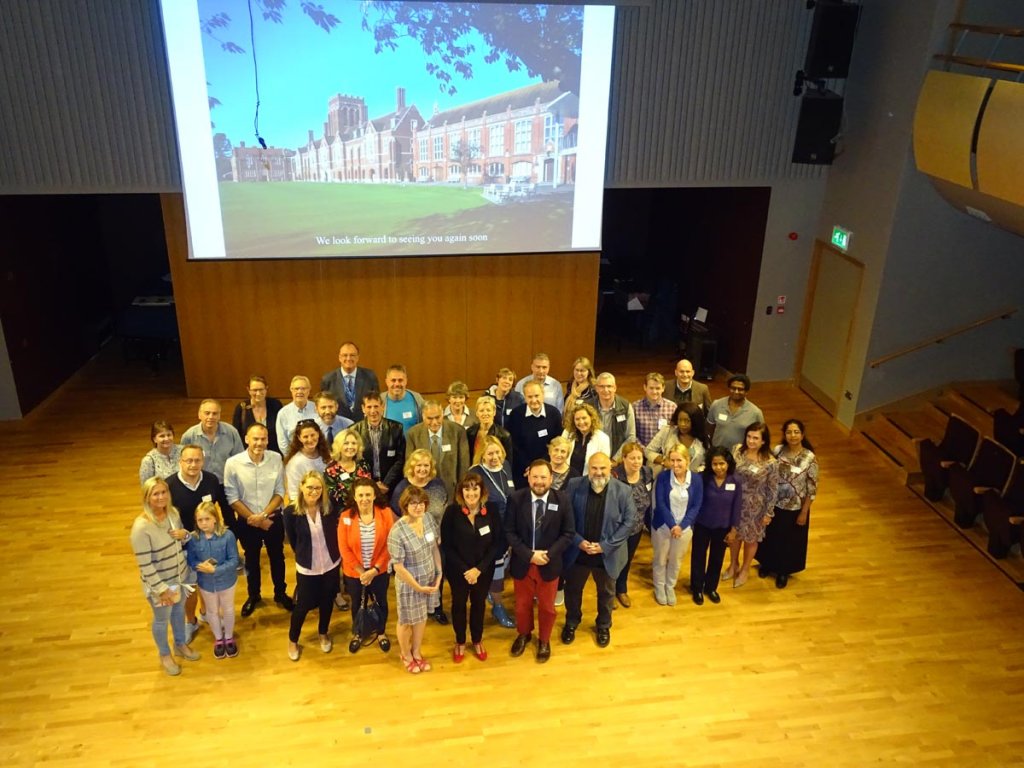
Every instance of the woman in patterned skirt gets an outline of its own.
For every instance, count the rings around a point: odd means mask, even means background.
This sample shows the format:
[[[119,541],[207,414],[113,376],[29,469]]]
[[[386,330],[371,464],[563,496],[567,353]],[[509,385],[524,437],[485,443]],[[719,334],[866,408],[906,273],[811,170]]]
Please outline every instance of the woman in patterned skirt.
[[[804,570],[806,564],[809,512],[817,491],[819,468],[812,446],[805,436],[803,423],[796,419],[789,419],[783,424],[784,442],[773,450],[779,462],[779,484],[774,519],[758,552],[759,570],[762,578],[775,574],[777,589],[785,588],[790,575]]]
[[[772,520],[777,496],[779,477],[778,463],[770,451],[770,433],[766,424],[758,422],[746,427],[744,443],[733,448],[737,476],[740,480],[742,489],[741,514],[736,538],[730,545],[730,565],[722,579],[733,579],[733,587],[737,588],[746,583],[752,562],[756,555],[759,544],[764,538],[766,528]],[[741,544],[743,551],[742,566],[740,562]]]
[[[439,530],[432,517],[426,514],[429,498],[427,490],[410,484],[403,492],[399,500],[402,516],[394,525],[388,537],[388,550],[395,575],[396,597],[398,613],[397,630],[402,662],[410,673],[417,674],[431,670],[431,665],[422,655],[421,646],[428,614],[438,609],[440,604],[439,591],[442,575],[439,545]]]

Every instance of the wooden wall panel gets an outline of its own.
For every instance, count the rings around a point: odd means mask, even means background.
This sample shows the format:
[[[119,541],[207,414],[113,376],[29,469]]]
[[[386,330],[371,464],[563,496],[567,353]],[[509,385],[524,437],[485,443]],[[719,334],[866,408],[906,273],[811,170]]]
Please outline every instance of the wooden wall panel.
[[[442,392],[452,380],[459,377],[478,390],[492,383],[496,369],[506,364],[525,376],[533,351],[544,350],[552,357],[553,375],[566,379],[572,359],[582,354],[593,358],[599,261],[598,253],[342,260],[189,262],[182,196],[168,193],[161,196],[188,394],[192,397],[242,398],[247,377],[257,370],[268,377],[272,394],[286,399],[289,379],[298,372],[310,377],[315,388],[322,373],[336,365],[339,342],[351,338],[361,346],[361,363],[382,374],[392,361],[407,365],[411,387],[422,392]]]

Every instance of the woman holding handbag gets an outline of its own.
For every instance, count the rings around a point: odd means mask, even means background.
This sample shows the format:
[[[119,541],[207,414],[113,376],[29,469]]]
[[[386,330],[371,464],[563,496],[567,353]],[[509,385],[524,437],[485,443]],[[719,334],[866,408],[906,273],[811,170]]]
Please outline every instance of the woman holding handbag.
[[[361,647],[363,639],[355,630],[360,607],[366,602],[365,595],[370,593],[380,612],[380,626],[385,627],[388,617],[389,555],[387,545],[388,536],[394,524],[394,516],[389,508],[375,504],[377,486],[371,478],[359,477],[352,484],[350,505],[342,513],[338,533],[338,541],[342,559],[343,582],[351,604],[354,635],[349,644],[349,650],[354,653]],[[382,630],[376,639],[382,651],[387,652],[392,644]]]

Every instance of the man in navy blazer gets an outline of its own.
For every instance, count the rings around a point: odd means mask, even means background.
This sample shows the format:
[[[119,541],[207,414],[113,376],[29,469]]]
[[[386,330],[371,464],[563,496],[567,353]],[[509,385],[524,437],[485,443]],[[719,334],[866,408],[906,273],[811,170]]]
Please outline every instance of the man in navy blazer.
[[[582,619],[582,592],[589,578],[594,577],[597,594],[596,640],[599,648],[609,645],[616,581],[627,560],[626,543],[632,527],[636,512],[631,490],[625,483],[611,477],[611,460],[605,453],[597,452],[590,457],[587,476],[570,480],[565,492],[572,506],[575,532],[572,546],[566,551],[565,592],[566,622],[561,635],[563,644],[571,644],[575,638],[576,629]]]
[[[372,391],[380,392],[377,375],[370,369],[358,367],[359,349],[353,341],[345,341],[340,347],[338,359],[341,366],[322,375],[320,390],[333,393],[338,402],[340,415],[357,422],[363,418],[362,401],[365,394]]]
[[[537,661],[543,663],[550,658],[550,638],[556,615],[554,602],[565,551],[570,547],[574,535],[572,512],[567,498],[551,487],[552,471],[547,461],[539,459],[531,463],[527,471],[528,488],[517,490],[509,496],[505,516],[505,534],[512,551],[509,568],[514,581],[516,622],[518,634],[511,648],[511,656],[520,656],[531,641],[534,624],[533,608],[535,597],[538,605],[538,638]]]

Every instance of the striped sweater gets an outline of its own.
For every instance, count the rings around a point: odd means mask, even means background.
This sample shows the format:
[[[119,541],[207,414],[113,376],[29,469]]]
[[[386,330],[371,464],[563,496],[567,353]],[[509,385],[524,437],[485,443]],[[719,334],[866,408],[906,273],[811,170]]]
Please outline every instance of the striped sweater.
[[[171,586],[195,582],[194,574],[188,566],[181,542],[175,540],[170,534],[171,528],[181,528],[181,523],[176,513],[171,512],[163,523],[153,523],[143,515],[139,515],[135,520],[131,530],[130,541],[139,569],[144,591],[147,597],[154,597],[159,595]]]

